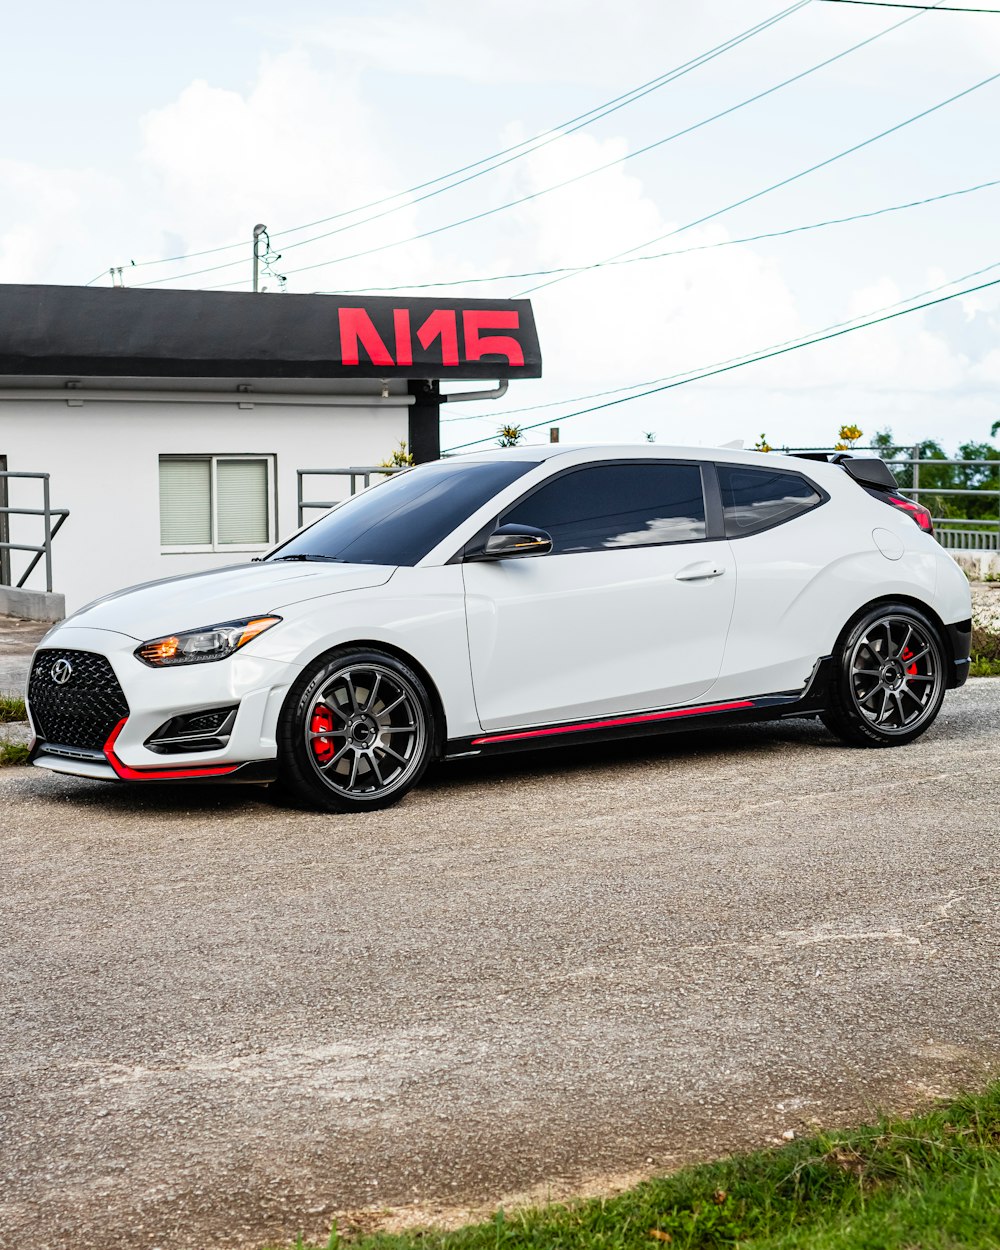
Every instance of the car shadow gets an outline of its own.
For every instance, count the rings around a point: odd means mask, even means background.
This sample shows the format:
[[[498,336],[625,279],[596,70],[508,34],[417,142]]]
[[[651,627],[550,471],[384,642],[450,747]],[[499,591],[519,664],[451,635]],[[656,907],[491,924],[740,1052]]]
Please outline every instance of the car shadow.
[[[432,764],[422,785],[426,790],[431,784],[445,788],[470,782],[512,776],[540,776],[565,774],[623,763],[654,763],[667,760],[682,762],[720,755],[744,756],[794,745],[844,747],[816,720],[803,718],[794,721],[762,722],[695,730],[690,729],[646,737],[627,738],[601,743],[578,743],[492,757],[472,758]]]
[[[855,752],[830,733],[816,717],[810,717],[695,729],[601,743],[577,743],[493,757],[476,757],[431,764],[418,790],[426,796],[446,795],[478,783],[500,781],[508,777],[555,779],[622,764],[653,764],[666,761],[694,762],[716,757],[764,756],[789,748],[806,747],[822,751]],[[114,813],[199,815],[235,811],[312,811],[283,803],[263,785],[148,783],[105,784],[59,776],[59,803],[71,802],[76,807]],[[982,731],[973,718],[954,713],[943,718],[928,731],[928,739],[943,733],[951,739],[976,738]],[[55,778],[45,778],[26,770],[27,784],[37,783],[38,798],[56,798],[49,788]]]

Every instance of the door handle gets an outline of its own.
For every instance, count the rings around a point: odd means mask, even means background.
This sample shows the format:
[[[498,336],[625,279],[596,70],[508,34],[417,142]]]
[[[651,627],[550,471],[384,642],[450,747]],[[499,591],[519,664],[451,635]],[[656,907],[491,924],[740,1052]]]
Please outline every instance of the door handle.
[[[725,566],[709,561],[701,561],[684,567],[675,574],[675,580],[685,581],[706,580],[723,575],[726,571]]]

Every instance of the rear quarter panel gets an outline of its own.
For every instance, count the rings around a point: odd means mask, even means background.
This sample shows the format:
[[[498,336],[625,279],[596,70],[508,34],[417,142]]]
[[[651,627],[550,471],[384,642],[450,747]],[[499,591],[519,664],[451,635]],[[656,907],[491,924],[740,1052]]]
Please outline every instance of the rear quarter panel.
[[[720,679],[712,697],[748,696],[803,688],[818,658],[830,654],[846,622],[869,602],[891,595],[915,599],[935,610],[940,558],[952,563],[939,547],[910,521],[859,490],[852,481],[814,475],[831,497],[811,512],[761,533],[734,539],[731,544],[737,571],[736,603]],[[888,528],[902,539],[903,552],[897,560],[885,557],[873,539],[874,528]]]

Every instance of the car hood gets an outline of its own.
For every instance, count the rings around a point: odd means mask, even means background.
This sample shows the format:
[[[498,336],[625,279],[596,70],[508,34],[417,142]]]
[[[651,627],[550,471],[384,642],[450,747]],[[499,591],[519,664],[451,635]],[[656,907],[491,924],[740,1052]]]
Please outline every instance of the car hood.
[[[394,566],[305,562],[260,562],[160,580],[126,588],[96,600],[68,618],[63,624],[121,632],[142,641],[158,636],[249,617],[276,613],[295,603],[335,593],[364,589],[385,584],[395,571]]]

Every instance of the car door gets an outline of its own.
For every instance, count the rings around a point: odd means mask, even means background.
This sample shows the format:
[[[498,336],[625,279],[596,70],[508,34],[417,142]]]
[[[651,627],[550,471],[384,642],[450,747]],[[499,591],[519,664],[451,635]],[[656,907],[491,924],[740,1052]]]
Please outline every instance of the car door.
[[[697,463],[664,459],[603,462],[563,470],[541,484],[497,519],[537,527],[551,534],[554,548],[546,555],[466,563],[463,567],[471,667],[478,714],[484,730],[535,725],[670,706],[699,699],[711,688],[719,673],[734,600],[735,576],[728,544],[707,520],[702,470]]]
[[[727,535],[730,539],[738,586],[733,621],[718,690],[721,697],[757,695],[801,689],[809,678],[832,624],[835,634],[852,609],[839,606],[841,599],[853,603],[853,578],[846,561],[852,537],[825,506],[830,496],[804,474],[765,463],[761,465],[719,464],[717,468]],[[814,593],[826,573],[826,592]]]

